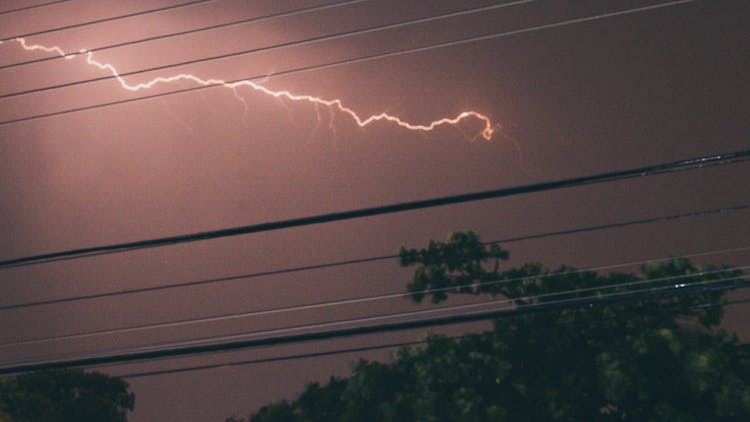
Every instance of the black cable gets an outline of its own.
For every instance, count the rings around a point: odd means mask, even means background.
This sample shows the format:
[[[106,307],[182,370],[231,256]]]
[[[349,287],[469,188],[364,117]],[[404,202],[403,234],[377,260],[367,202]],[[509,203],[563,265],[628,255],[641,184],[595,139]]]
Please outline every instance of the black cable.
[[[28,6],[2,11],[0,11],[0,15],[10,14],[22,11],[27,10],[49,6],[60,3],[67,2],[71,0],[55,0],[44,3]]]
[[[188,30],[134,40],[87,49],[84,50],[87,52],[95,52],[127,46],[175,37],[224,28],[243,24],[254,23],[282,17],[286,17],[357,3],[370,0],[344,0],[326,4],[297,9],[249,18]],[[15,67],[53,60],[63,59],[63,56],[55,55],[56,56],[46,57],[0,66],[0,70]],[[81,53],[69,53],[77,55]]]
[[[247,360],[216,364],[208,364],[170,369],[149,371],[119,375],[116,378],[128,379],[171,374],[220,368],[225,367],[277,362],[292,360],[327,356],[360,352],[379,350],[399,347],[412,346],[425,343],[425,341],[417,340],[416,341],[400,342],[392,343],[332,350],[273,357]]]
[[[697,0],[678,0],[660,4],[585,17],[509,31],[495,33],[483,36],[472,37],[420,47],[404,49],[346,59],[314,65],[305,66],[276,72],[252,76],[230,81],[224,81],[224,84],[234,84],[247,81],[264,80],[268,78],[299,73],[364,62],[372,60],[398,56],[448,47],[511,36],[535,31],[571,25],[635,13],[692,2]],[[45,113],[8,120],[0,121],[0,125],[8,125],[84,111],[141,101],[224,86],[223,84],[217,83],[196,86],[182,89],[109,102]]]
[[[295,311],[318,309],[344,305],[350,305],[383,300],[408,298],[416,294],[430,294],[455,291],[455,287],[446,287],[412,292],[401,291],[369,296],[359,296],[326,301],[236,313],[186,319],[161,323],[151,323],[119,328],[114,328],[48,337],[29,338],[19,341],[0,344],[0,348],[9,347],[25,346],[55,341],[79,340],[104,335],[117,335],[139,331],[168,328],[234,319],[276,314]],[[595,291],[673,281],[683,282],[688,279],[718,275],[727,272],[726,267],[714,270],[703,271],[686,274],[633,281],[622,284],[614,284],[541,294],[527,298],[528,301],[538,299]],[[576,269],[565,273],[565,275],[578,274],[670,260],[674,258],[671,257]],[[559,277],[560,272],[550,272],[545,274],[487,281],[481,284],[486,287],[519,283],[529,280],[537,281]],[[277,333],[278,329],[269,331],[265,330],[245,332],[228,336],[234,338],[241,336],[257,335]],[[319,328],[319,324],[285,327],[279,330],[283,331]],[[387,314],[369,317],[366,319],[402,316],[413,316],[413,312],[408,312],[404,315]],[[208,340],[222,340],[226,339],[213,336],[208,338],[188,340],[192,343],[204,342]],[[502,303],[511,304],[513,299],[498,300],[485,303],[497,304]],[[732,268],[733,271],[741,271],[750,268],[746,265]],[[717,251],[698,253],[691,256],[704,256],[708,254],[717,254]],[[452,309],[443,307],[433,309],[442,312]],[[164,346],[166,344],[158,344],[151,347]],[[421,313],[434,311],[417,311]]]
[[[207,62],[279,49],[298,46],[326,41],[396,28],[469,14],[478,13],[504,7],[527,3],[533,0],[520,0],[515,2],[488,6],[471,8],[455,12],[440,14],[428,17],[404,20],[386,24],[376,25],[358,29],[317,36],[301,40],[287,42],[264,47],[260,47],[195,59],[186,60],[181,62],[141,69],[123,73],[113,74],[71,82],[63,83],[19,91],[0,95],[0,99],[8,98],[57,89],[71,87],[96,82],[141,74],[154,71]],[[73,55],[88,54],[86,53],[73,53]]]
[[[502,299],[439,307],[423,310],[409,311],[396,313],[390,312],[344,320],[338,320],[260,330],[255,330],[218,336],[214,335],[207,337],[176,341],[168,343],[161,342],[124,350],[114,350],[98,351],[98,355],[117,353],[130,353],[160,350],[177,347],[193,346],[277,335],[292,332],[307,331],[338,326],[364,323],[440,313],[460,311],[482,307],[503,305],[510,307],[517,303],[515,299],[503,297]],[[711,280],[686,283],[687,279],[725,273],[727,269],[721,269],[716,271],[663,277],[652,279],[645,279],[624,283],[603,285],[581,289],[573,289],[530,296],[523,299],[528,303],[544,299],[544,303],[568,303],[571,299],[557,298],[574,294],[579,296],[583,293],[594,292],[600,297],[618,296],[636,292],[650,292],[674,288],[715,286],[717,284],[732,282],[736,283],[742,278],[727,278],[719,280]],[[605,290],[623,288],[668,282],[675,280],[675,285],[660,286],[624,292],[601,293]],[[520,277],[513,280],[500,280],[483,284],[488,285],[509,283],[513,281],[519,282],[526,280],[553,278],[561,274],[550,274],[546,276],[532,277]],[[6,344],[12,346],[33,343],[38,344],[42,342],[22,342]],[[256,312],[256,314],[264,314],[275,313],[271,310]],[[446,291],[455,290],[454,288],[434,289],[433,291]],[[399,293],[398,297],[409,297],[409,293]],[[293,307],[277,309],[283,311]],[[64,359],[70,357],[60,357]]]
[[[105,18],[74,24],[38,31],[8,37],[0,40],[4,42],[19,38],[35,36],[55,32],[93,25],[96,24],[134,17],[159,12],[174,9],[190,6],[216,0],[192,0],[185,3],[175,5],[167,6],[136,12]]]
[[[0,374],[12,374],[32,371],[139,361],[143,360],[229,351],[264,346],[269,346],[339,338],[345,338],[363,335],[429,327],[439,325],[450,325],[513,316],[552,309],[560,309],[585,306],[596,306],[604,304],[621,303],[665,297],[704,293],[710,291],[722,291],[746,287],[749,282],[740,278],[723,280],[710,286],[686,286],[678,288],[667,288],[642,292],[629,292],[617,295],[583,297],[554,302],[543,302],[538,304],[519,306],[511,309],[495,310],[433,318],[330,330],[299,334],[285,335],[256,339],[163,349],[140,352],[132,352],[67,359],[50,360],[38,362],[22,363],[0,366]]]
[[[64,303],[133,294],[220,283],[242,279],[246,280],[255,278],[321,269],[389,260],[399,258],[397,254],[370,257],[279,269],[245,274],[225,276],[186,282],[180,282],[148,287],[126,289],[117,291],[30,302],[8,305],[0,305],[0,311]],[[719,214],[750,209],[750,203],[736,206],[694,211],[690,212],[657,217],[564,230],[532,234],[501,239],[482,243],[486,245],[507,243],[551,237],[583,233],[646,224],[669,221],[685,218]],[[43,261],[47,263],[76,258],[74,257],[65,257]],[[114,252],[101,252],[97,254],[83,255],[79,257],[91,257]]]
[[[568,235],[596,231],[640,225],[678,220],[683,218],[700,217],[710,215],[750,209],[750,204],[743,204],[741,205],[719,208],[701,210],[656,217],[613,223],[570,229],[544,233],[533,235],[527,235],[486,242],[482,242],[486,245],[531,240],[554,236]]]
[[[587,185],[682,171],[716,165],[738,163],[750,160],[750,150],[742,150],[734,152],[704,156],[683,160],[635,168],[518,186],[393,204],[275,221],[244,226],[122,243],[74,249],[17,258],[0,261],[0,269],[23,265],[28,265],[50,259],[110,251],[124,251],[135,248],[148,248],[263,232],[387,214],[476,201]]]
[[[304,353],[264,358],[253,359],[212,364],[206,364],[167,369],[128,373],[114,376],[124,379],[129,379],[153,376],[173,374],[203,370],[267,363],[328,356],[395,348],[400,347],[413,346],[426,343],[423,339],[413,341],[379,344],[374,345]],[[719,306],[731,306],[750,303],[750,299],[728,301],[720,305],[714,304],[710,304],[698,306],[695,308],[703,308]],[[454,339],[457,337],[449,336]]]

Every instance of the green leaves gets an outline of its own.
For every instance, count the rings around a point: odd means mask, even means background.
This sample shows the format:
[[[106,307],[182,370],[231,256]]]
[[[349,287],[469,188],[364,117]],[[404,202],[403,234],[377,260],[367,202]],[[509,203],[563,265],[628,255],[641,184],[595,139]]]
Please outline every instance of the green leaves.
[[[127,390],[128,385],[124,380],[93,372],[88,373],[81,370],[54,370],[26,374],[0,381],[0,415],[7,414],[14,420],[31,421],[99,421],[122,422],[126,421],[126,413],[134,408],[135,396]]]
[[[724,294],[718,291],[692,292],[671,297],[645,297],[633,302],[550,310],[496,319],[492,331],[455,338],[428,333],[424,346],[399,349],[389,364],[361,361],[347,380],[333,379],[324,387],[312,383],[298,401],[277,408],[287,416],[263,421],[311,421],[414,420],[425,421],[582,420],[601,421],[642,420],[665,421],[750,421],[750,345],[740,344],[736,337],[717,328],[723,312]],[[509,255],[498,246],[483,244],[475,233],[452,233],[445,242],[430,242],[426,249],[401,249],[401,265],[417,267],[407,288],[416,303],[428,295],[435,304],[445,300],[452,294],[479,294],[502,295],[521,305],[571,298],[625,294],[650,289],[673,292],[691,286],[711,285],[726,286],[735,282],[742,272],[727,266],[697,266],[682,258],[644,265],[639,274],[619,273],[601,274],[563,266],[552,271],[535,262],[512,268],[499,268]],[[312,403],[326,403],[324,411]]]
[[[728,266],[694,266],[688,259],[674,258],[665,262],[649,263],[641,267],[641,274],[613,273],[605,275],[564,266],[552,271],[537,263],[527,263],[517,268],[501,269],[500,262],[508,259],[509,253],[496,244],[485,245],[474,232],[452,233],[445,242],[430,241],[428,247],[423,249],[400,249],[401,266],[416,266],[411,281],[406,287],[413,301],[419,303],[428,295],[435,304],[448,300],[449,294],[480,294],[501,295],[520,305],[593,297],[621,296],[630,292],[667,292],[691,286],[704,286],[737,283],[743,272]],[[683,317],[694,318],[706,327],[716,326],[722,318],[723,293],[707,291],[676,297],[661,299],[656,302],[678,308],[677,313]]]
[[[466,293],[473,294],[494,292],[500,290],[495,287],[483,288],[485,283],[499,281],[501,276],[499,271],[500,261],[508,259],[509,254],[497,245],[484,245],[476,234],[472,232],[451,233],[445,242],[430,241],[427,248],[418,250],[401,248],[400,253],[400,260],[401,266],[419,265],[415,272],[411,283],[407,284],[407,291],[412,292],[412,300],[420,303],[426,294],[432,295],[432,302],[437,304],[447,299],[449,293]]]

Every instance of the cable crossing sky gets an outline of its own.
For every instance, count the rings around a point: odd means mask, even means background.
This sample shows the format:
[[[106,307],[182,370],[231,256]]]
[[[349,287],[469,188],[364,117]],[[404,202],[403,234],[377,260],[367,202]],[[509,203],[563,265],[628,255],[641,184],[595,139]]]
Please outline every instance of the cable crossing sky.
[[[683,283],[677,286],[613,293],[604,295],[596,294],[589,296],[518,306],[514,308],[476,312],[432,318],[318,331],[314,332],[273,336],[254,339],[225,342],[141,351],[133,351],[109,354],[98,354],[90,356],[27,362],[12,363],[0,366],[0,374],[13,374],[30,371],[131,362],[152,359],[220,352],[263,346],[271,346],[337,338],[341,338],[426,327],[464,323],[518,315],[533,312],[583,306],[596,306],[604,304],[621,303],[664,297],[696,294],[711,291],[724,291],[748,286],[748,280],[738,277],[709,282]],[[345,322],[336,322],[337,325]]]
[[[389,254],[356,259],[339,261],[249,273],[182,282],[165,283],[149,287],[135,288],[108,292],[12,304],[0,305],[0,311],[86,300],[90,300],[118,296],[220,283],[241,280],[248,280],[262,277],[306,271],[375,262],[398,258],[399,254]],[[519,236],[485,242],[484,245],[501,244],[559,236],[571,235],[627,227],[636,225],[651,224],[688,218],[742,211],[750,209],[750,204],[701,210],[684,213],[613,223]],[[743,251],[750,247],[740,247],[687,255],[683,257],[703,256],[707,254],[719,254]],[[90,257],[119,252],[113,251],[80,256],[66,257],[47,260],[46,263],[78,258]],[[644,262],[629,265],[636,265]]]
[[[0,269],[39,263],[52,259],[85,255],[103,252],[148,248],[277,230],[367,217],[491,199],[615,181],[703,168],[711,166],[745,162],[750,159],[750,150],[739,151],[702,156],[683,160],[591,175],[469,193],[372,207],[290,219],[203,232],[98,246],[74,249],[4,260],[0,262]]]
[[[425,290],[414,292],[399,292],[370,296],[363,296],[328,301],[268,309],[196,318],[160,323],[145,324],[127,327],[93,331],[50,337],[32,338],[14,342],[0,343],[0,348],[44,343],[55,341],[68,341],[106,335],[111,335],[191,325],[209,322],[214,322],[308,310],[378,301],[407,298],[415,294],[428,294],[456,290],[452,287]],[[726,268],[703,271],[682,275],[669,276],[630,282],[622,284],[596,286],[596,287],[536,295],[536,299],[575,293],[656,283],[675,280],[683,281],[700,277],[720,275],[727,272]],[[663,258],[578,269],[562,273],[553,271],[548,273],[533,276],[509,278],[483,282],[482,286],[505,285],[531,280],[553,279],[563,274],[567,275],[583,273],[670,260],[671,258]],[[723,251],[709,251],[686,256],[685,258],[719,253]],[[486,303],[498,304],[497,303],[511,304],[516,299],[506,299],[499,301],[494,300]],[[732,267],[732,270],[747,270],[750,266]],[[311,328],[308,325],[293,327],[294,329]],[[441,312],[446,308],[434,308],[434,312]],[[250,332],[239,335],[250,335],[256,332]],[[750,248],[745,246],[744,251]]]

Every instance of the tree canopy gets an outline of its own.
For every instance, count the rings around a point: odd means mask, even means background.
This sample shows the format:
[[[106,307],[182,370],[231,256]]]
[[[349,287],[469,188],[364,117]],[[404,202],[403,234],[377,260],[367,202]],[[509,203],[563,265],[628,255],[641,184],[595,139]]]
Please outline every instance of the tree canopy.
[[[135,394],[128,392],[128,384],[124,380],[95,372],[85,372],[79,369],[68,369],[35,372],[12,377],[0,378],[0,421],[49,422],[57,421],[76,422],[100,421],[105,422],[123,422],[127,420],[126,413],[134,409]]]
[[[517,308],[573,298],[625,295],[648,288],[653,291],[674,293],[689,286],[707,286],[682,295],[644,296],[628,302],[556,308],[495,319],[492,331],[455,338],[428,333],[422,346],[398,349],[390,363],[359,360],[349,378],[332,378],[324,385],[312,382],[296,400],[271,403],[249,417],[249,421],[350,421],[373,420],[457,421],[554,420],[750,421],[750,346],[718,327],[723,315],[724,291],[707,289],[740,281],[741,272],[726,266],[696,266],[684,258],[641,266],[640,274],[618,273],[602,274],[565,267],[552,271],[535,262],[516,268],[503,269],[501,264],[509,255],[497,245],[484,245],[474,233],[454,233],[444,242],[431,242],[426,249],[401,249],[401,265],[417,267],[407,289],[416,303],[429,296],[434,304],[447,300],[451,294],[499,295],[511,299]]]

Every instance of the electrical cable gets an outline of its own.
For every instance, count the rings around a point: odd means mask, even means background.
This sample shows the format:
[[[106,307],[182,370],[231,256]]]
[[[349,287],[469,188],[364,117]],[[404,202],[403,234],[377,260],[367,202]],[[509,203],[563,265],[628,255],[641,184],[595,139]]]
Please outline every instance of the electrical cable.
[[[96,82],[141,74],[158,70],[163,70],[188,65],[202,63],[240,56],[316,43],[365,34],[430,22],[470,14],[474,14],[530,2],[536,0],[520,0],[514,2],[488,6],[471,8],[437,15],[424,18],[409,19],[392,23],[371,26],[363,28],[318,36],[305,39],[249,49],[235,52],[187,60],[180,62],[140,69],[128,72],[114,74],[70,82],[41,87],[0,95],[0,99],[7,98],[86,84]],[[57,56],[57,58],[69,58],[88,54],[94,50],[87,50],[83,52],[76,52]],[[323,9],[319,7],[315,9]]]
[[[428,327],[438,325],[456,324],[512,316],[545,310],[616,303],[623,303],[656,298],[730,290],[745,287],[750,283],[746,280],[739,277],[717,281],[683,284],[678,287],[663,287],[567,299],[520,306],[498,310],[483,311],[432,318],[335,329],[306,333],[283,335],[246,340],[143,351],[130,351],[104,355],[100,354],[74,358],[15,362],[0,366],[0,374],[11,374],[39,370],[96,365],[210,353],[266,346],[296,343],[337,338],[344,338],[370,334]],[[345,321],[340,321],[334,324],[340,325]]]
[[[398,313],[391,313],[374,316],[357,318],[346,320],[289,327],[218,337],[210,337],[202,339],[180,342],[166,343],[123,350],[105,352],[108,356],[114,354],[128,354],[149,352],[164,350],[168,346],[183,348],[188,347],[194,347],[198,345],[215,344],[222,340],[235,340],[239,338],[246,341],[250,337],[256,337],[264,335],[286,333],[309,329],[335,326],[394,318],[400,318],[408,316],[432,314],[448,311],[462,310],[481,307],[488,305],[507,304],[512,302],[506,299],[501,299],[469,304]],[[746,287],[747,283],[741,277],[695,283],[674,285],[675,289],[680,288],[711,285],[711,289],[715,289],[713,285],[734,281],[742,281],[742,284],[735,283],[724,286],[730,288]],[[596,294],[597,299],[631,293],[634,291],[602,295]],[[546,305],[566,303],[572,299],[563,299],[543,303]],[[672,286],[637,291],[635,292],[650,292],[659,290],[672,289]],[[80,357],[68,356],[57,360],[81,359]],[[504,307],[505,310],[512,310],[517,308]],[[531,305],[520,305],[528,308]],[[102,355],[101,351],[96,355]],[[27,362],[14,362],[18,363],[29,363]],[[536,296],[526,299],[532,299]]]
[[[0,11],[0,15],[4,15],[32,9],[44,7],[49,6],[60,3],[67,2],[71,0],[55,0],[44,3],[34,5],[26,6],[8,10]]]
[[[149,292],[235,281],[321,269],[376,262],[399,258],[399,254],[391,254],[301,266],[284,268],[280,269],[226,276],[183,282],[178,282],[146,287],[125,289],[107,292],[52,299],[41,300],[7,305],[0,305],[0,311],[18,309],[36,306],[56,304]],[[613,223],[511,237],[482,243],[487,245],[508,243],[589,232],[670,221],[686,218],[725,213],[750,209],[750,203],[736,206],[700,210],[684,213]],[[722,250],[716,253],[735,252],[750,249],[749,247]],[[46,263],[72,259],[70,256],[43,261]],[[100,252],[95,254],[80,255],[81,258],[108,254],[114,252]]]
[[[19,38],[35,36],[77,28],[133,17],[174,9],[196,5],[202,3],[210,2],[216,0],[192,0],[185,3],[167,6],[136,12],[105,18],[74,24],[54,28],[17,35],[0,39],[0,41],[5,42]]]
[[[108,251],[123,251],[135,248],[148,248],[263,232],[346,220],[476,201],[588,185],[676,172],[713,166],[740,163],[750,160],[750,149],[727,153],[708,155],[689,159],[591,175],[469,193],[357,209],[288,219],[237,227],[136,241],[67,250],[4,260],[0,262],[0,269],[39,263],[50,259],[82,255]]]
[[[623,222],[589,226],[543,233],[534,235],[525,235],[487,242],[482,243],[486,245],[531,240],[548,237],[578,234],[595,231],[606,230],[616,228],[623,228],[631,226],[642,225],[660,222],[665,222],[678,220],[684,218],[701,217],[715,214],[719,214],[750,209],[750,204],[744,204],[735,206],[700,210],[657,217],[633,220]]]
[[[420,315],[432,314],[483,307],[490,305],[505,305],[512,306],[517,305],[517,300],[533,301],[547,298],[595,291],[599,293],[604,290],[650,284],[673,280],[685,281],[693,275],[680,275],[653,279],[646,279],[616,284],[597,286],[589,288],[547,293],[521,298],[505,298],[459,305],[446,306],[422,310],[397,313],[390,312],[383,314],[357,318],[300,325],[217,336],[212,336],[201,338],[140,346],[136,348],[126,349],[127,353],[151,351],[177,347],[188,347],[229,341],[242,340],[275,334],[295,332],[306,330],[376,321]],[[677,283],[666,287],[662,286],[656,288],[656,290],[666,288],[682,288],[689,285],[694,286],[709,285],[722,282],[744,280],[740,277],[689,283]],[[533,279],[538,277],[523,277],[512,281],[519,281]],[[566,301],[570,299],[555,299],[546,303]],[[729,271],[724,269],[710,273],[715,274]],[[506,280],[498,280],[496,284],[504,283]],[[122,351],[107,351],[106,353],[114,353]],[[401,294],[402,297],[408,297],[408,294]],[[610,295],[618,295],[622,293],[611,293]],[[604,295],[596,297],[605,297],[609,295]],[[455,287],[447,290],[455,290]]]
[[[332,262],[236,275],[232,275],[186,282],[179,282],[147,287],[126,289],[107,292],[53,299],[42,300],[9,305],[0,305],[0,311],[18,309],[36,306],[56,304],[149,292],[204,285],[278,275],[321,269],[382,261],[399,258],[399,254],[390,254],[356,259]],[[481,243],[487,245],[507,243],[588,232],[675,220],[683,218],[694,217],[750,209],[750,204],[736,206],[696,211],[651,218],[599,225],[519,236]],[[716,254],[741,251],[750,249],[749,247],[727,249],[708,253]],[[689,257],[702,256],[707,253],[702,253],[685,256]],[[59,258],[47,262],[52,262],[71,258]],[[96,256],[92,254],[84,257]]]
[[[115,376],[118,378],[128,379],[171,374],[227,367],[276,362],[307,358],[320,357],[335,355],[379,350],[391,348],[411,346],[425,343],[425,341],[415,340],[416,341],[399,342],[341,349],[290,355],[255,359],[216,364],[208,364],[170,369],[158,370],[124,374]]]
[[[681,1],[683,2],[673,2],[676,3],[683,3],[686,1]],[[197,3],[199,2],[195,2],[193,3]],[[664,6],[659,6],[662,7]],[[207,0],[203,0],[205,1]],[[689,1],[691,0],[687,0]],[[54,1],[53,3],[55,3]],[[577,293],[576,291],[575,293]]]
[[[253,54],[268,51],[311,44],[375,32],[383,31],[465,15],[479,13],[515,5],[528,3],[535,0],[520,0],[515,2],[472,8],[454,12],[446,13],[424,18],[411,19],[390,23],[330,34],[322,35],[301,40],[287,42],[264,47],[260,47],[212,56],[152,67],[137,70],[81,80],[24,90],[0,95],[0,99],[8,98],[96,82],[141,74],[158,70],[170,69],[176,67],[208,62],[234,57]],[[71,57],[88,54],[88,51],[83,53],[71,53],[59,57]]]
[[[379,53],[320,64],[312,65],[247,77],[240,79],[218,83],[209,83],[182,89],[166,92],[84,106],[0,121],[0,126],[19,123],[73,113],[158,98],[206,89],[219,87],[249,81],[257,81],[279,76],[294,74],[369,61],[378,59],[434,50],[437,49],[499,38],[541,30],[560,27],[635,13],[673,6],[696,1],[697,0],[679,0],[670,2],[597,15],[530,27],[509,31],[493,33],[488,35],[472,37],[414,48],[407,48],[384,53]]]
[[[215,364],[207,364],[166,369],[127,373],[120,375],[114,375],[119,378],[128,379],[173,374],[196,371],[222,368],[284,361],[337,355],[402,347],[411,346],[427,343],[423,340],[410,341],[380,344],[365,346],[296,354],[253,359],[237,361],[226,362]],[[721,306],[733,306],[743,304],[750,303],[750,299],[726,301]],[[719,306],[716,304],[699,305],[695,308],[705,308]],[[457,337],[447,336],[453,339]]]
[[[224,28],[234,26],[251,23],[257,23],[263,21],[284,17],[288,17],[348,5],[369,1],[371,0],[342,0],[335,2],[287,11],[258,16],[229,22],[161,35],[144,38],[107,45],[86,49],[85,52],[95,52],[160,40]],[[54,60],[63,59],[63,56],[56,55],[54,56],[41,58],[0,66],[0,70],[14,67]],[[82,53],[71,53],[68,55],[78,55]]]
[[[78,340],[105,335],[112,335],[198,324],[209,322],[215,322],[306,310],[326,308],[344,305],[359,304],[367,302],[406,298],[416,294],[426,294],[455,291],[455,286],[411,292],[395,292],[391,293],[326,301],[322,302],[243,312],[179,320],[161,323],[144,324],[120,328],[91,331],[57,336],[32,338],[14,342],[0,343],[0,348],[14,347],[58,341]],[[531,299],[539,299],[554,296],[591,291],[633,286],[675,280],[681,280],[718,274],[730,271],[740,271],[750,268],[750,265],[728,269],[724,268],[687,274],[647,279],[620,284],[614,284],[535,295]],[[570,270],[561,273],[554,271],[544,274],[486,281],[480,284],[485,287],[511,284],[531,280],[541,280],[570,275],[628,266],[669,260],[669,258],[645,260],[641,261]],[[507,303],[511,304],[516,299],[506,299]],[[256,332],[250,332],[239,335],[248,335]]]

